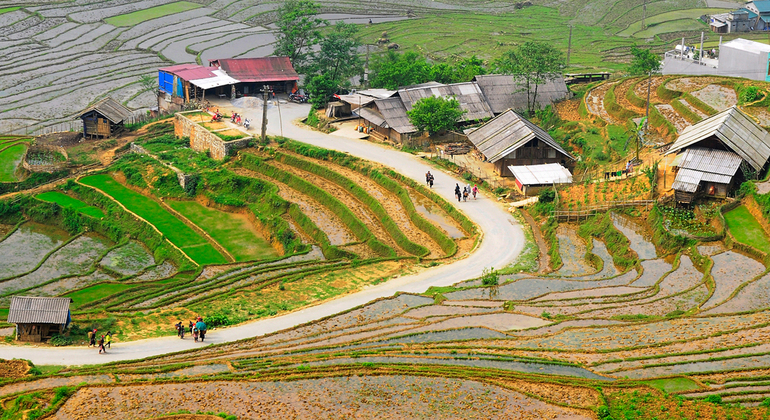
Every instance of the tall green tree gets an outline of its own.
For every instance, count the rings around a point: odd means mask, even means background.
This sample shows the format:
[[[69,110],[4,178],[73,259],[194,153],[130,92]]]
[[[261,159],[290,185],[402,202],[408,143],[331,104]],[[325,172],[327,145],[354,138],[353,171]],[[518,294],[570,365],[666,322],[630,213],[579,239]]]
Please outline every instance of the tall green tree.
[[[506,53],[502,58],[497,61],[497,69],[504,73],[513,75],[515,80],[527,94],[527,109],[530,116],[537,107],[537,98],[539,86],[561,74],[566,66],[563,53],[549,44],[535,41],[528,41],[517,48]]]
[[[631,48],[631,53],[633,57],[628,69],[629,73],[633,75],[648,75],[648,81],[647,85],[648,91],[646,109],[646,116],[643,128],[646,130],[649,119],[650,93],[651,87],[651,75],[659,72],[662,64],[659,56],[651,51],[651,49],[641,49],[635,46]],[[637,160],[638,158],[638,146],[637,148]],[[641,133],[642,127],[639,127]]]
[[[320,28],[328,24],[325,20],[317,17],[321,6],[311,0],[287,0],[278,11],[278,19],[276,23],[278,29],[274,55],[279,56],[287,56],[291,59],[293,66],[301,72],[305,70],[309,53],[315,45],[317,45],[321,38]]]
[[[410,121],[419,131],[427,131],[431,135],[443,130],[449,130],[455,127],[459,118],[463,115],[465,111],[461,110],[459,102],[454,98],[447,98],[432,96],[418,100],[407,113]]]
[[[338,90],[339,81],[335,79],[327,72],[314,75],[307,81],[306,88],[310,96],[310,102],[312,106],[311,114],[315,110],[323,108],[327,103],[330,97]]]
[[[401,54],[391,50],[380,56],[376,56],[372,61],[371,68],[371,77],[370,82],[372,87],[394,90],[401,86],[406,86],[426,82],[430,77],[430,70],[431,66],[427,62],[424,57],[415,52],[408,52]]]
[[[358,32],[358,26],[341,22],[337,22],[328,33],[320,39],[319,48],[317,52],[313,54],[313,60],[312,67],[315,73],[325,73],[329,75],[331,79],[341,81],[361,72],[362,65],[358,50],[361,45],[361,43],[357,36]]]

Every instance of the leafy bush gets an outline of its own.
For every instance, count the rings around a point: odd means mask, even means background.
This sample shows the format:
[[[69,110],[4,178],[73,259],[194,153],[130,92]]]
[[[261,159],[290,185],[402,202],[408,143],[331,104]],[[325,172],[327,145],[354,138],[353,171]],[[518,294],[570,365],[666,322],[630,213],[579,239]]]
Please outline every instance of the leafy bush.
[[[539,202],[548,203],[552,202],[555,200],[556,194],[554,190],[549,188],[543,190],[539,192],[538,198]]]
[[[65,346],[71,345],[74,342],[72,338],[67,336],[56,334],[58,335],[54,335],[49,341],[49,344],[56,347]]]
[[[722,404],[722,399],[721,395],[715,394],[711,394],[713,395],[708,395],[705,400],[707,402],[715,404]]]
[[[739,99],[741,103],[749,103],[761,99],[764,95],[760,89],[756,86],[750,86],[741,90],[739,95]]]
[[[225,314],[220,312],[209,315],[204,318],[206,325],[210,328],[224,326],[233,325],[242,322],[243,320],[239,318],[232,318]]]
[[[495,268],[484,268],[482,274],[482,284],[485,286],[495,286],[499,284],[499,276],[498,272],[493,269]]]

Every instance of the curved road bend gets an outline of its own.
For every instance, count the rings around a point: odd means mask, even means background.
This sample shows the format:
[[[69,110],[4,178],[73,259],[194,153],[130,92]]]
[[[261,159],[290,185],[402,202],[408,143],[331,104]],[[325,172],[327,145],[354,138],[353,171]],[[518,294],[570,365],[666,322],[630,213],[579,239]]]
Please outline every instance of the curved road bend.
[[[391,296],[398,291],[420,293],[432,286],[445,286],[480,275],[484,268],[493,267],[500,268],[514,261],[521,251],[525,240],[521,228],[513,217],[494,201],[482,195],[478,200],[460,203],[459,208],[479,226],[484,236],[478,248],[467,258],[423,271],[417,274],[396,278],[384,283],[307,308],[275,317],[256,321],[229,328],[212,330],[205,343],[222,343],[266,334],[289,328],[338,313],[367,303],[377,298]],[[287,137],[318,146],[345,152],[361,158],[381,163],[420,182],[424,182],[424,173],[433,169],[435,177],[434,191],[451,202],[454,198],[454,184],[463,182],[457,177],[437,171],[414,156],[366,141],[342,138],[304,129],[291,122],[307,115],[309,105],[282,104],[283,134]],[[181,340],[176,337],[163,337],[115,344],[106,355],[100,355],[94,348],[40,348],[28,346],[0,346],[0,359],[24,358],[41,365],[78,365],[137,359],[189,349],[204,345],[189,339]],[[280,134],[280,129],[277,108],[271,107],[268,114],[269,134]],[[251,130],[257,136],[261,114],[256,110],[244,112],[254,123]]]

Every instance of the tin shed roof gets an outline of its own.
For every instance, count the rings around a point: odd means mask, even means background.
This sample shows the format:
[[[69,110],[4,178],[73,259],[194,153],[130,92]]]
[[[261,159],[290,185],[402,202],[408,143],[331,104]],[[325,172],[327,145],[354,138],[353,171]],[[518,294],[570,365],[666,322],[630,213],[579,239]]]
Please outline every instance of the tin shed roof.
[[[389,128],[388,124],[380,113],[376,110],[369,108],[361,107],[356,109],[353,113],[359,116],[372,124],[385,128]]]
[[[432,96],[447,98],[453,97],[459,102],[461,110],[466,111],[463,115],[461,121],[469,121],[480,120],[486,118],[492,118],[494,114],[482,92],[478,85],[472,82],[466,82],[447,85],[439,84],[425,86],[409,87],[399,89],[398,93],[407,111],[411,110],[415,103],[424,98]]]
[[[132,116],[132,112],[127,108],[112,98],[108,96],[80,113],[78,117],[79,118],[90,112],[95,111],[102,115],[113,123],[119,123],[127,119]]]
[[[262,57],[258,58],[238,58],[210,60],[210,65],[219,67],[226,72],[229,76],[242,82],[264,82],[287,81],[299,81],[299,76],[292,66],[289,57]]]
[[[503,112],[508,109],[522,110],[527,108],[527,95],[525,85],[516,81],[512,75],[493,74],[489,75],[479,75],[474,78],[487,100],[493,112],[497,114]],[[538,86],[536,101],[538,106],[543,107],[566,98],[569,92],[563,77],[559,76]]]
[[[514,166],[512,165],[508,167],[511,171],[516,179],[523,185],[546,185],[572,183],[572,175],[568,169],[557,163],[552,163],[548,164]]]
[[[565,151],[547,132],[516,113],[509,109],[468,134],[468,138],[483,155],[491,162],[496,162],[533,139],[539,139],[570,159],[575,160],[575,158]]]
[[[7,322],[18,324],[35,323],[58,324],[67,324],[69,315],[69,306],[72,301],[72,298],[48,297],[36,297],[12,296]]]
[[[405,106],[401,99],[397,97],[387,99],[375,100],[375,105],[389,127],[401,134],[417,132],[417,129],[409,120]]]
[[[756,170],[761,170],[770,156],[770,134],[761,127],[750,117],[734,106],[685,129],[676,141],[665,154],[673,153],[695,145],[699,142],[714,136],[725,146],[751,165]]]

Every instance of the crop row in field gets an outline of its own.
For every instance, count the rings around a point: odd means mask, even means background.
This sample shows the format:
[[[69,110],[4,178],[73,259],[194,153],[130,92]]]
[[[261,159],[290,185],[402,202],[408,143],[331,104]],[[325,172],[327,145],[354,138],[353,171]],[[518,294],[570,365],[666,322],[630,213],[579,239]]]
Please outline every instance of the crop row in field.
[[[36,198],[43,201],[56,203],[63,207],[71,208],[91,217],[100,218],[104,217],[102,210],[96,207],[88,205],[80,200],[57,191],[50,191],[44,193],[38,194]]]

